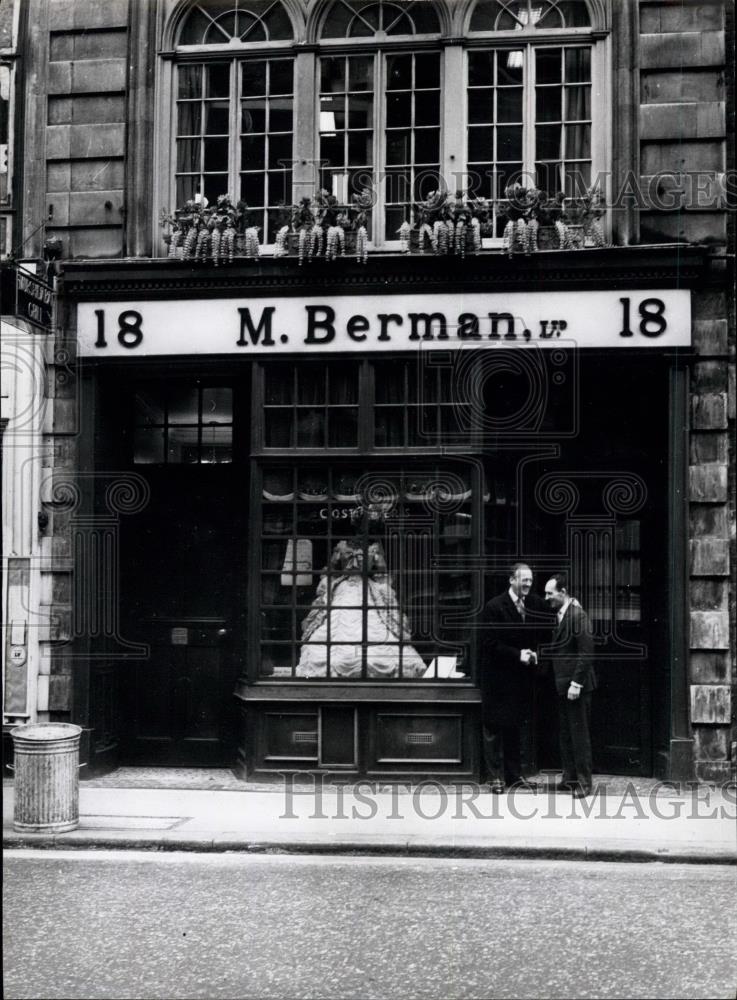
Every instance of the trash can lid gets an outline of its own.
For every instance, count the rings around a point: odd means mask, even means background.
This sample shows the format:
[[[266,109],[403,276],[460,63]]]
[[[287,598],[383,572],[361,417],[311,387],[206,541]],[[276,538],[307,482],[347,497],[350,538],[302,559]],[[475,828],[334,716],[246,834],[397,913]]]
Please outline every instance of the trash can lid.
[[[28,724],[14,728],[11,732],[11,737],[37,742],[44,742],[62,739],[74,738],[80,735],[82,731],[80,727],[71,723],[44,723]]]

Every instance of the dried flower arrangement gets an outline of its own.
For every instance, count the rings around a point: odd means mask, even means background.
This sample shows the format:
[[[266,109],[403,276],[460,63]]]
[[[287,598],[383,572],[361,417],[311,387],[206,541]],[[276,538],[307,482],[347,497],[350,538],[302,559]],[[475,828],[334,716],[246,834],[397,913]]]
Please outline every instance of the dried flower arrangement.
[[[416,236],[420,253],[424,253],[427,246],[436,254],[454,254],[464,257],[469,249],[475,253],[481,249],[482,239],[489,217],[490,206],[486,199],[469,197],[466,192],[457,191],[452,198],[448,192],[437,190],[430,193],[426,199],[414,206],[414,228],[406,220],[398,230],[402,251],[410,252],[413,232]]]
[[[296,205],[284,210],[288,215],[288,221],[276,233],[275,257],[284,256],[289,252],[290,243],[295,241],[299,265],[322,256],[330,261],[350,254],[350,246],[354,241],[347,238],[355,236],[355,256],[358,261],[365,263],[368,255],[368,214],[373,205],[373,197],[368,189],[354,195],[350,205],[341,205],[336,197],[323,189],[313,198],[305,197]]]
[[[589,188],[582,199],[568,199],[561,191],[553,196],[533,187],[527,188],[516,182],[505,189],[506,204],[502,210],[507,221],[503,234],[503,249],[511,256],[516,252],[527,254],[536,252],[540,249],[576,249],[582,247],[587,240],[596,247],[605,246],[605,239],[600,220],[606,210],[603,198],[598,187]],[[554,240],[548,240],[547,235],[553,229],[555,233]]]
[[[190,200],[170,214],[164,209],[161,214],[161,223],[167,230],[163,241],[169,245],[168,257],[173,258],[201,261],[211,261],[215,266],[226,263],[232,263],[236,255],[256,260],[260,255],[259,226],[248,226],[248,205],[241,200],[234,204],[229,195],[220,195],[213,206],[204,201]]]

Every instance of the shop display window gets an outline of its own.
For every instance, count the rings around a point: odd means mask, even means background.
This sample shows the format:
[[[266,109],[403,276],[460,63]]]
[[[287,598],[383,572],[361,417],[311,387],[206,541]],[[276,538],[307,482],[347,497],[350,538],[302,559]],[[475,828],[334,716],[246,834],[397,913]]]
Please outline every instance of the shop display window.
[[[376,464],[264,465],[260,467],[260,592],[259,596],[260,676],[277,679],[368,680],[465,680],[470,662],[468,616],[478,597],[470,560],[476,549],[475,497],[478,493],[478,470],[474,464],[461,461],[421,464],[411,472]]]
[[[233,393],[231,388],[201,385],[192,383],[173,384],[169,386],[151,385],[140,385],[135,393],[133,443],[134,463],[162,465],[181,464],[226,464],[232,462],[233,420]]]

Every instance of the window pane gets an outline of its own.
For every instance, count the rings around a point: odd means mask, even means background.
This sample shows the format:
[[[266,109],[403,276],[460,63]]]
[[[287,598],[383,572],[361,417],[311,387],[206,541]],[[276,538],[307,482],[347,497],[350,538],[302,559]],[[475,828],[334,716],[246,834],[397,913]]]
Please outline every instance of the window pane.
[[[199,460],[198,437],[198,427],[170,427],[168,436],[167,461],[171,463],[192,464],[197,464]]]
[[[387,56],[387,90],[409,90],[412,86],[412,55]]]
[[[589,82],[591,79],[591,50],[588,48],[567,48],[565,51],[565,71],[566,81],[570,83],[581,82]]]
[[[521,159],[522,155],[522,127],[499,127],[497,130],[497,157],[499,161],[508,161]]]
[[[439,124],[440,118],[440,96],[438,92],[430,91],[425,92],[418,92],[415,96],[415,125],[434,125]]]
[[[290,165],[292,157],[292,138],[291,134],[284,135],[272,134],[269,139],[269,167],[276,167],[280,166],[284,167]]]
[[[270,131],[275,132],[291,132],[293,127],[293,113],[290,100],[288,106],[282,107],[277,106],[279,102],[271,102],[270,109]]]
[[[420,164],[437,162],[439,158],[440,133],[439,129],[419,129],[415,131],[415,163]]]
[[[200,65],[181,65],[178,70],[178,97],[183,99],[190,98],[200,98],[202,91],[202,75],[203,67]]]
[[[298,369],[297,373],[298,381],[298,390],[297,401],[301,404],[325,403],[325,386],[326,372],[323,365],[306,365]]]
[[[558,48],[554,49],[538,49],[536,52],[536,79],[538,84],[552,83],[561,82],[561,54],[562,50]]]
[[[497,122],[511,122],[522,123],[522,88],[512,88],[510,89],[499,89],[497,93]]]
[[[242,96],[247,97],[266,94],[266,63],[263,61],[254,61],[248,60],[241,63],[242,83]]]
[[[195,177],[181,177],[177,177],[176,190],[176,205],[183,205],[188,201],[193,199],[197,190],[199,190],[199,176]]]
[[[553,126],[538,126],[536,130],[536,154],[539,159],[554,159],[558,158],[562,155],[561,150],[562,128],[557,125]]]
[[[169,390],[168,399],[168,423],[197,423],[199,415],[198,410],[198,390],[193,387],[173,387]]]
[[[251,206],[261,206],[265,204],[264,189],[264,177],[262,173],[246,173],[241,175],[241,199]]]
[[[367,91],[373,89],[373,61],[372,57],[359,57],[353,56],[349,58],[349,82],[351,91]]]
[[[468,53],[469,86],[487,86],[493,83],[494,79],[494,51],[489,51],[477,52],[473,51]]]
[[[438,53],[431,53],[429,54],[423,54],[415,56],[415,88],[440,88],[440,58]]]
[[[201,144],[199,139],[195,140],[178,140],[176,149],[177,153],[177,172],[198,172],[200,168],[200,154]]]
[[[329,411],[329,426],[328,447],[356,447],[358,443],[358,433],[357,410],[352,408],[343,408]]]
[[[388,203],[407,202],[411,200],[412,183],[410,170],[387,170],[386,189],[386,199]]]
[[[261,100],[250,101],[242,101],[241,122],[241,129],[243,133],[256,132],[266,132],[266,121],[265,102]]]
[[[164,421],[164,409],[163,400],[160,394],[154,391],[140,390],[135,394],[135,423],[138,425],[153,425],[158,424],[163,425]]]
[[[494,131],[492,127],[474,127],[469,129],[468,148],[468,157],[471,162],[487,160],[493,155],[493,135]]]
[[[190,135],[199,135],[201,128],[201,104],[198,102],[187,102],[178,104],[178,133],[185,136]]]
[[[210,135],[228,135],[229,131],[229,105],[227,101],[221,102],[208,102],[206,105],[206,133]]]
[[[524,54],[521,49],[507,52],[499,52],[497,62],[497,83],[499,86],[518,85],[523,83]]]
[[[325,414],[323,410],[311,409],[299,409],[297,413],[297,447],[325,448]]]
[[[204,152],[204,169],[207,171],[227,171],[228,167],[228,139],[207,139],[203,140]]]
[[[325,135],[321,136],[320,145],[320,158],[327,161],[330,166],[343,166],[345,161],[344,141],[343,134],[338,135]]]
[[[373,133],[369,131],[352,131],[348,133],[348,162],[350,166],[365,165],[370,165],[373,161]]]
[[[576,159],[587,159],[591,154],[591,135],[590,137],[591,126],[587,124],[585,125],[574,125],[566,126],[566,154],[567,158]]]
[[[386,133],[386,156],[388,165],[401,164],[407,164],[411,162],[411,133],[409,129],[404,130],[388,130]]]
[[[232,426],[203,426],[201,432],[200,463],[205,464],[228,464],[232,462]]]
[[[346,88],[345,73],[345,59],[341,57],[337,58],[321,58],[321,90],[325,92],[344,92]]]
[[[348,124],[349,128],[371,128],[373,124],[373,101],[371,95],[351,95],[348,100]]]
[[[566,118],[569,120],[591,120],[591,88],[588,86],[577,86],[575,87],[566,87]]]
[[[136,428],[134,435],[134,464],[159,464],[164,462],[164,433],[163,429]]]
[[[221,195],[227,194],[229,185],[228,174],[209,174],[204,176],[204,189],[203,193],[209,204],[214,204]]]
[[[469,90],[468,95],[468,119],[470,123],[490,123],[493,121],[494,109],[494,91],[490,88],[477,89]]]
[[[277,170],[279,171],[269,171],[268,176],[268,204],[272,206],[284,203],[291,202],[292,192],[292,175],[291,171]]]
[[[227,64],[215,64],[207,67],[207,83],[206,96],[211,98],[222,97],[228,97],[230,92],[230,66]]]
[[[411,125],[411,120],[412,102],[410,93],[398,92],[387,95],[386,105],[387,113],[387,119],[386,123],[387,127]]]
[[[282,410],[277,409],[265,411],[265,447],[290,447],[292,443],[292,409],[286,409]]]
[[[272,60],[269,64],[269,93],[273,95],[282,94],[292,94],[293,90],[293,65],[292,60]]]
[[[561,101],[561,87],[538,87],[536,93],[536,116],[538,122],[561,121],[562,104]]]
[[[232,389],[228,388],[202,388],[202,419],[205,424],[213,422],[218,423],[231,423],[233,418]]]
[[[342,363],[338,365],[332,365],[328,368],[329,382],[329,402],[335,404],[349,404],[358,402],[358,367],[351,364]]]

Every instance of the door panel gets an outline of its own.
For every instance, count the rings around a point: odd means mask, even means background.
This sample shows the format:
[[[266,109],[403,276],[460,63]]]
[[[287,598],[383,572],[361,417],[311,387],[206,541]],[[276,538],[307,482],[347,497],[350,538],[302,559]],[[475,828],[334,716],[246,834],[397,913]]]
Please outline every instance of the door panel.
[[[238,588],[245,577],[240,561],[242,521],[236,511],[231,470],[220,468],[178,468],[150,471],[151,500],[146,510],[130,518],[123,544],[125,621],[128,635],[149,645],[150,657],[126,669],[124,676],[126,717],[123,759],[142,764],[181,766],[213,766],[233,763],[235,707],[232,695],[236,671],[232,622],[240,599]]]

